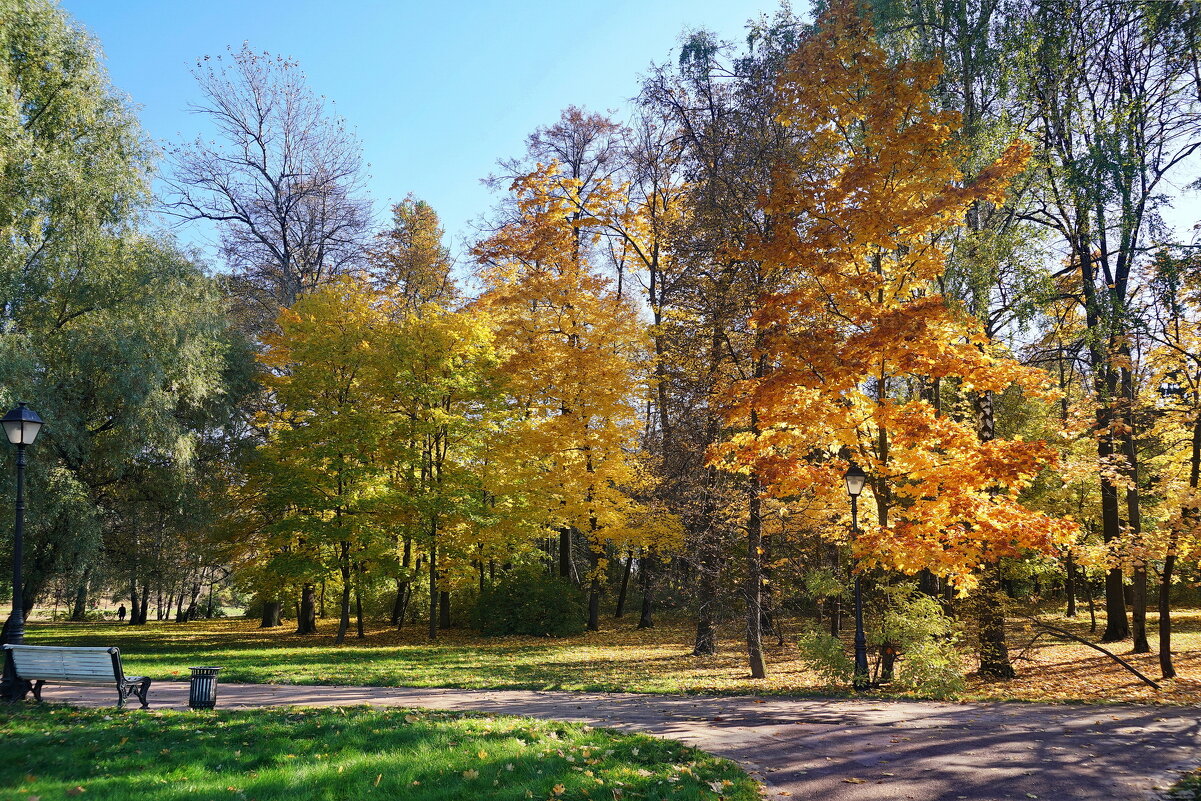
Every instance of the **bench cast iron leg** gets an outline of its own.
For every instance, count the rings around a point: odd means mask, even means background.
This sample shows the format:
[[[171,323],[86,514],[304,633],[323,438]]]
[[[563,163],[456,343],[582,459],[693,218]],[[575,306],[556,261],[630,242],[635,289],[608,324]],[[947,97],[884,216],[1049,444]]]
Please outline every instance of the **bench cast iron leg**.
[[[30,689],[36,701],[42,702],[41,691],[45,683],[45,680],[39,680],[29,688]]]
[[[149,688],[151,683],[151,679],[147,678],[141,682],[139,687],[136,692],[141,702],[141,708],[148,708],[148,701],[147,697]]]

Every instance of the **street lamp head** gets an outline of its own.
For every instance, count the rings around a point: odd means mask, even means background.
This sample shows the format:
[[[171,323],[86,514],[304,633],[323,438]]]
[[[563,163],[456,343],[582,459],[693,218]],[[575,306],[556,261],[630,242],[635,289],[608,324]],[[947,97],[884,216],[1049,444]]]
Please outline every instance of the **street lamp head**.
[[[846,472],[844,477],[846,484],[848,494],[852,497],[858,497],[861,493],[865,485],[867,476],[865,472],[856,464],[852,463]]]
[[[3,425],[7,437],[10,444],[20,446],[31,445],[36,438],[43,424],[38,414],[27,407],[26,403],[20,402],[18,406],[7,413],[0,421]]]

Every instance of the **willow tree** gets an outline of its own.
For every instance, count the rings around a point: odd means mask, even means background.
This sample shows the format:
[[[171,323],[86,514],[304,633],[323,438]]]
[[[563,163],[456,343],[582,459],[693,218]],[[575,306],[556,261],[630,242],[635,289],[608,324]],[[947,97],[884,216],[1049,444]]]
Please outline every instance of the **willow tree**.
[[[83,585],[100,562],[101,536],[120,524],[106,513],[142,466],[184,470],[192,460],[196,439],[191,427],[222,394],[221,379],[229,349],[216,285],[171,244],[139,233],[136,223],[150,201],[151,150],[126,100],[112,87],[102,67],[97,44],[53,3],[36,0],[4,0],[0,5],[0,233],[0,363],[0,402],[28,401],[48,422],[30,462],[30,531],[26,554],[26,609],[51,578],[62,574]]]

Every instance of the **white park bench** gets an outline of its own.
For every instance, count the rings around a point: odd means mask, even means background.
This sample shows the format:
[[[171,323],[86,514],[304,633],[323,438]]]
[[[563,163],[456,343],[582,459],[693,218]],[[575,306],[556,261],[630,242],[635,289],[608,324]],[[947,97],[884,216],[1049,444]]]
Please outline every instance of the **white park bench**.
[[[41,701],[41,687],[48,682],[54,683],[115,686],[118,693],[118,707],[122,707],[129,695],[135,695],[140,699],[142,708],[148,707],[147,695],[151,679],[139,676],[128,677],[124,675],[119,649],[115,647],[79,647],[18,645],[4,644],[8,669],[13,671],[19,684],[17,696],[22,699],[27,692],[32,692],[36,700]]]

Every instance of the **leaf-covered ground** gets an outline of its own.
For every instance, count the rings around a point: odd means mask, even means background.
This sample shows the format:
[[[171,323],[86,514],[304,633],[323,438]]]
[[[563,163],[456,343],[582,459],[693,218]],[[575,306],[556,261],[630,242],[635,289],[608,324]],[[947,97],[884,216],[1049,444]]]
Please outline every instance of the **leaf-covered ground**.
[[[241,682],[694,693],[844,694],[846,687],[830,685],[804,667],[791,644],[800,630],[800,623],[787,624],[784,646],[769,646],[767,680],[750,679],[737,625],[726,626],[715,657],[692,657],[692,631],[686,622],[664,622],[651,630],[637,630],[631,621],[611,621],[599,632],[557,640],[521,637],[485,638],[460,630],[445,631],[438,643],[429,644],[420,628],[371,628],[363,641],[351,636],[343,647],[332,645],[333,621],[324,621],[317,636],[298,637],[287,627],[263,631],[253,620],[233,619],[182,624],[152,623],[142,628],[109,624],[32,624],[27,637],[30,643],[121,646],[129,670],[159,679],[186,679],[189,665],[222,665],[221,681]],[[1201,609],[1176,612],[1175,654],[1179,677],[1154,691],[1105,656],[1085,646],[1043,638],[1027,649],[1032,633],[1019,619],[1012,622],[1010,642],[1019,676],[1012,681],[988,683],[971,678],[965,698],[1104,702],[1201,703]],[[1107,646],[1154,680],[1159,676],[1157,655],[1130,655],[1130,641]],[[1090,638],[1088,616],[1071,621],[1048,615],[1045,619]]]
[[[186,799],[230,799],[234,801],[356,800],[404,798],[408,801],[448,801],[460,799],[654,799],[750,801],[759,797],[756,783],[732,763],[669,741],[573,725],[514,718],[396,709],[286,709],[212,713],[98,710],[46,705],[0,705],[0,735],[11,758],[0,761],[0,798],[39,801],[77,797],[94,801],[182,801]]]

